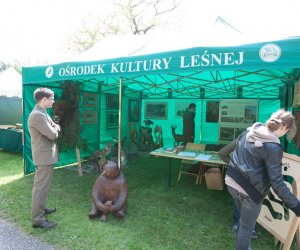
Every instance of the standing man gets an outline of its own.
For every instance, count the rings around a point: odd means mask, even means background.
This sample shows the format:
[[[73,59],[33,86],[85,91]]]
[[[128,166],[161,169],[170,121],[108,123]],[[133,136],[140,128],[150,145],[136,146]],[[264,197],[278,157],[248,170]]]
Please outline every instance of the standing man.
[[[47,88],[39,88],[34,91],[34,97],[36,104],[28,118],[28,125],[31,138],[31,144],[33,161],[36,166],[32,194],[32,226],[35,228],[51,228],[56,226],[56,223],[48,221],[45,217],[45,215],[50,214],[57,210],[54,208],[46,208],[46,203],[49,189],[51,185],[54,164],[58,162],[58,149],[56,143],[60,129],[59,125],[53,122],[47,113],[46,109],[51,108],[54,102],[54,92]]]
[[[183,115],[183,141],[185,146],[188,142],[194,142],[195,134],[195,123],[194,119],[195,117],[196,105],[193,103],[191,103],[188,108]]]

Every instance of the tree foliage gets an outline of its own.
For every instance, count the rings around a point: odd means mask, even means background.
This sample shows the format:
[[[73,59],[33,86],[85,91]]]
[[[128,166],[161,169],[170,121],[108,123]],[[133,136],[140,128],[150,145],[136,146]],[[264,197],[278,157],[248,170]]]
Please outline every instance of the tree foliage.
[[[5,70],[10,67],[10,65],[5,63],[5,62],[0,61],[0,72]]]
[[[20,74],[22,71],[22,66],[20,62],[16,60],[14,60],[14,61],[10,63],[5,63],[7,62],[0,61],[0,72],[5,70],[11,67],[18,71]]]
[[[130,33],[136,35],[148,33],[150,31],[166,25],[168,24],[164,17],[169,13],[175,10],[180,5],[180,0],[116,0],[115,5],[115,10],[107,15],[97,18],[93,24],[89,24],[87,20],[83,19],[81,28],[69,38],[68,49],[80,52],[84,51],[90,48],[98,41],[109,35]]]

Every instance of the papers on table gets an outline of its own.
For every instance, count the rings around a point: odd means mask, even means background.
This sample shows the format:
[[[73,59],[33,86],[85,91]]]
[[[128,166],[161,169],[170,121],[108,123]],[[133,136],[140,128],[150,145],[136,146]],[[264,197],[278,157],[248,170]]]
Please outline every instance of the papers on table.
[[[206,154],[200,154],[195,152],[181,151],[183,152],[179,152],[178,155],[179,156],[188,157],[192,157],[196,159],[194,160],[208,160],[213,156]]]
[[[211,157],[211,155],[202,154],[198,154],[195,158],[195,159],[200,160],[209,160]]]
[[[174,148],[167,148],[163,151],[166,153],[169,153],[176,154],[176,149]]]
[[[188,152],[182,151],[178,153],[178,156],[189,157],[196,157],[197,153],[193,152]]]
[[[155,150],[154,151],[154,152],[161,153],[167,153],[176,154],[176,149],[174,148],[166,148],[162,147],[160,148],[159,148]]]
[[[183,157],[190,157],[194,159],[195,160],[201,161],[205,161],[214,159],[214,153],[213,155],[211,154],[188,151],[181,151],[177,153],[177,151],[175,148],[171,148],[163,147],[155,150],[153,151],[155,152],[163,154],[172,154],[176,155]]]

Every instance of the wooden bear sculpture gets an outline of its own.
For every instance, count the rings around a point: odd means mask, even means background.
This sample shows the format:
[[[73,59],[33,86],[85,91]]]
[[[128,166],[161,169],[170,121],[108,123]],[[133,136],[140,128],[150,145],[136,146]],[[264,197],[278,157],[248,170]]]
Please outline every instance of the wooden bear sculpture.
[[[106,221],[107,215],[109,212],[115,215],[119,218],[124,218],[127,207],[128,187],[127,182],[124,177],[116,163],[112,161],[109,161],[104,165],[102,174],[97,178],[94,184],[92,191],[92,195],[93,201],[91,210],[89,214],[89,218],[95,218],[100,215],[100,221]]]

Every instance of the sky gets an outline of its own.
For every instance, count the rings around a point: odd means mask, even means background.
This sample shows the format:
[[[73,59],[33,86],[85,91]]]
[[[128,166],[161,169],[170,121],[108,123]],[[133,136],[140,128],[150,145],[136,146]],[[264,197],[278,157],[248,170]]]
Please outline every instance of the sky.
[[[9,62],[16,60],[20,61],[25,65],[37,65],[43,61],[62,60],[70,54],[65,48],[66,42],[71,34],[72,34],[81,27],[82,20],[89,16],[94,16],[109,13],[113,8],[112,0],[86,0],[82,1],[74,0],[11,0],[2,2],[0,12],[0,29],[1,33],[0,46],[0,61]],[[244,34],[253,38],[263,36],[272,36],[287,37],[293,35],[300,35],[300,23],[299,19],[300,1],[296,0],[275,1],[265,0],[183,0],[181,6],[168,17],[168,21],[173,24],[168,28],[176,30],[184,29],[191,32],[205,32],[214,26],[216,19],[220,17]]]

